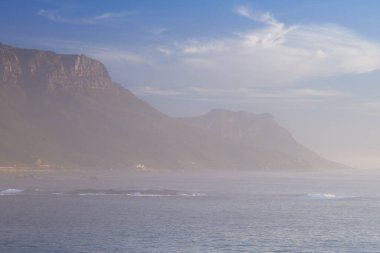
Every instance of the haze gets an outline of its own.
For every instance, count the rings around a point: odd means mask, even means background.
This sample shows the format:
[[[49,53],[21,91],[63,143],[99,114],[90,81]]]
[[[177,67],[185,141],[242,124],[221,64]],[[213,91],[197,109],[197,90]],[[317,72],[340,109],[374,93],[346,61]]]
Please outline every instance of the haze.
[[[378,153],[380,145],[380,48],[380,1],[332,0],[327,1],[313,0],[107,0],[0,0],[0,252],[14,253],[87,252],[121,253],[234,252],[378,252],[380,247],[380,157]]]
[[[114,80],[120,83],[162,111],[174,116],[200,115],[214,108],[221,108],[259,113],[269,112],[303,144],[332,160],[360,168],[375,168],[380,166],[380,159],[377,154],[380,138],[377,128],[380,122],[378,88],[377,81],[380,77],[380,44],[377,21],[380,8],[378,1],[368,1],[360,6],[354,1],[306,1],[209,1],[195,4],[191,1],[114,1],[110,3],[102,1],[83,2],[73,1],[23,1],[17,0],[0,2],[0,42],[16,46],[51,50],[61,53],[84,54],[104,62]]]

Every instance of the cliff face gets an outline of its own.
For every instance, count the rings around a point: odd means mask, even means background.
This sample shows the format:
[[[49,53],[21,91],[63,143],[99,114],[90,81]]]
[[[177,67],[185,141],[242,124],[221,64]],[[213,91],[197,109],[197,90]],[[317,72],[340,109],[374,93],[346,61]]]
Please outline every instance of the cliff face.
[[[116,88],[103,64],[84,55],[61,55],[51,52],[16,48],[4,45],[0,45],[0,72],[1,80],[7,84],[18,84],[26,88],[32,87],[34,90],[38,88],[42,91],[55,92],[65,90],[96,89],[114,89]]]
[[[62,55],[51,52],[17,48],[0,44],[0,164],[9,163],[19,163],[31,166],[35,164],[47,164],[66,167],[148,169],[182,170],[197,169],[240,169],[251,170],[274,169],[300,169],[335,168],[339,166],[318,156],[297,143],[286,130],[279,126],[271,116],[217,110],[200,117],[180,119],[170,118],[136,97],[128,90],[113,82],[103,64],[83,55]]]

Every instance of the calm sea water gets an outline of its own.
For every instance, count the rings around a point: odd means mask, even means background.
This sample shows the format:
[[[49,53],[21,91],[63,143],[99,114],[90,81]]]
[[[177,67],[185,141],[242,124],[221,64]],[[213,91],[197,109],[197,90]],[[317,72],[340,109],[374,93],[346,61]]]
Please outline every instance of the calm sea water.
[[[0,190],[0,252],[23,252],[27,253],[40,252],[217,252],[380,252],[380,176],[352,176],[327,175],[277,176],[256,175],[230,176],[226,175],[219,177],[163,177],[159,179],[155,177],[123,180],[119,178],[118,183],[99,180],[65,186],[62,182],[45,185],[42,180],[35,179],[27,183],[20,181],[2,183]]]

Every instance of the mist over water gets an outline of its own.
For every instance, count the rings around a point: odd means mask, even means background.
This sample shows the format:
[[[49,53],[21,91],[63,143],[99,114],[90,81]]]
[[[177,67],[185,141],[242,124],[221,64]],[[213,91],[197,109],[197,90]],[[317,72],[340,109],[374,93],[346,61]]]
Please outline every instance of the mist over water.
[[[380,1],[328,1],[260,0],[244,1],[218,0],[115,1],[0,0],[0,178],[0,253],[134,253],[327,252],[380,252],[380,130],[380,45],[379,20]]]
[[[17,175],[9,174],[1,178],[0,191],[0,252],[207,252],[375,252],[380,246],[380,230],[376,223],[379,219],[380,197],[380,175],[375,172],[356,172],[270,173],[214,173],[140,173],[106,172],[93,173],[83,172],[67,173],[61,172]]]

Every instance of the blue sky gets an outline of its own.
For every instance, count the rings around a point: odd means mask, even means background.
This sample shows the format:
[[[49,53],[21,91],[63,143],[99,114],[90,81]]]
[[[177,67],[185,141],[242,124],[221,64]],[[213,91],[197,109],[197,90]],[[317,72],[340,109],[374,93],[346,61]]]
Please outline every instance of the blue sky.
[[[222,108],[255,112],[270,112],[304,144],[329,158],[355,166],[365,168],[380,167],[380,131],[376,130],[380,123],[380,1],[369,1],[361,2],[352,0],[306,1],[284,0],[280,1],[166,0],[122,0],[61,1],[55,0],[2,0],[0,4],[0,42],[17,46],[50,50],[62,53],[84,53],[105,63],[114,80],[120,83],[164,112],[176,116],[201,114],[213,108]]]

